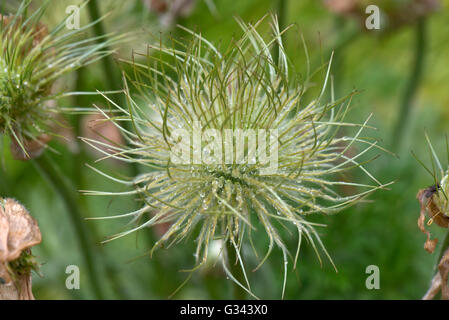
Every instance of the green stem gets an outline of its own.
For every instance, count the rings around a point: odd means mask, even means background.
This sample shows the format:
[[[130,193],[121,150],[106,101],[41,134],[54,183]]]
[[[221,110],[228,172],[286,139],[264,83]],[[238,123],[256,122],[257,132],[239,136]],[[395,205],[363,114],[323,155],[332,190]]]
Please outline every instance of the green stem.
[[[106,76],[106,80],[108,84],[108,88],[111,90],[118,90],[119,87],[121,87],[121,83],[116,80],[121,78],[117,76],[115,66],[110,55],[102,59],[103,70]],[[101,18],[99,10],[97,3],[97,0],[90,0],[88,3],[88,9],[91,20],[95,21]],[[104,36],[106,33],[102,21],[98,21],[93,27],[94,32],[96,37]],[[106,47],[104,50],[107,51],[110,49]],[[98,40],[99,43],[105,40]]]
[[[8,185],[7,181],[8,179],[6,175],[6,171],[5,173],[1,163],[0,164],[0,198],[3,197],[7,196],[8,190]],[[1,158],[0,160],[1,162]]]
[[[73,154],[74,159],[73,166],[73,177],[74,185],[80,190],[83,184],[84,180],[84,171],[82,170],[82,166],[84,162],[84,145],[81,144],[79,140],[76,141],[78,149],[77,152]],[[76,137],[80,137],[82,134],[82,117],[79,113],[72,116],[71,122]],[[76,86],[76,91],[80,92],[84,90],[83,82],[84,84],[85,66],[76,71],[77,74],[75,88]],[[76,95],[78,96],[74,96],[74,102],[76,106],[86,105],[84,99],[86,98],[81,95]]]
[[[92,287],[96,299],[102,299],[104,296],[100,282],[102,278],[95,264],[94,258],[95,256],[94,248],[92,248],[92,244],[90,231],[85,224],[83,216],[78,206],[77,199],[77,193],[57,169],[56,166],[48,155],[45,152],[43,155],[33,160],[33,162],[43,176],[47,179],[49,183],[60,196],[63,200],[72,222],[84,261],[88,271],[89,282]]]
[[[122,87],[121,78],[119,73],[118,75],[116,66],[113,62],[111,56],[107,56],[102,59],[103,71],[106,76],[106,80],[108,84],[108,88],[111,90],[117,90]],[[100,19],[100,12],[98,7],[97,0],[90,0],[88,4],[88,9],[91,20],[94,21]],[[93,27],[96,37],[100,37],[106,35],[105,30],[102,21],[98,21]],[[138,175],[139,171],[137,166],[135,163],[131,163],[130,165],[132,172],[134,176]],[[125,100],[121,94],[119,102],[120,106],[125,104]],[[131,131],[131,126],[129,123],[125,123],[124,126],[126,130]],[[105,46],[104,50],[106,51],[109,49]],[[98,42],[105,41],[104,39],[102,40],[98,40]]]
[[[279,27],[281,31],[284,30],[285,26],[286,18],[287,0],[278,0],[278,4],[277,9],[278,19]]]
[[[422,78],[426,43],[426,22],[424,18],[421,18],[416,25],[416,32],[415,55],[413,63],[413,68],[409,78],[409,80],[402,99],[401,106],[399,111],[394,129],[392,145],[392,150],[397,152],[402,143],[404,132],[410,120],[410,116],[413,99],[415,97]]]
[[[78,141],[78,151],[73,154],[72,184],[76,187],[77,190],[85,190],[85,171],[83,170],[83,166],[87,161],[86,146]],[[102,250],[98,252],[104,259],[101,259],[105,272],[106,276],[108,279],[114,290],[113,291],[119,299],[127,299],[126,292],[119,278],[115,266],[106,262],[103,262],[105,258],[109,261],[106,252]],[[84,67],[77,70],[76,91],[81,92],[87,90],[84,86],[85,77],[87,69]],[[76,137],[82,136],[82,116],[76,113],[72,118],[72,124]],[[85,96],[79,95],[74,96],[74,102],[76,106],[82,106],[88,103]],[[87,197],[80,197],[78,202],[82,208],[88,211],[89,206],[87,200],[86,202]],[[94,239],[98,239],[98,232],[94,225],[89,225],[91,233]]]
[[[237,257],[235,249],[230,240],[228,240],[226,244],[227,255],[229,264],[230,272],[235,279],[242,284],[246,283],[245,282],[244,275],[240,265],[237,261]],[[236,300],[246,300],[246,291],[237,284],[233,282],[233,298]]]
[[[115,80],[121,78],[113,71],[116,70],[114,63],[113,64],[112,60],[109,56],[102,60],[103,66],[104,71],[107,78],[108,84],[109,89],[113,90],[117,90],[121,86],[121,82]],[[98,7],[97,0],[91,0],[88,4],[88,8],[90,17],[92,21],[98,20],[100,17],[100,12]],[[105,34],[105,30],[102,21],[94,25],[94,31],[96,36],[101,36]],[[153,230],[147,230],[146,234],[148,237],[149,243],[153,244],[155,242],[155,238],[153,234]],[[138,168],[136,164],[133,163],[130,165],[133,176],[137,176],[139,172]],[[159,271],[163,271],[163,267],[156,258],[153,261],[153,266]],[[125,128],[131,131],[129,124],[125,124]],[[124,99],[121,97],[121,103],[124,103]]]
[[[340,93],[344,77],[344,72],[343,67],[344,63],[345,51],[346,47],[360,34],[360,30],[355,30],[351,28],[348,32],[346,26],[347,19],[337,15],[334,19],[334,29],[338,39],[332,48],[333,54],[334,52],[332,63],[332,75],[339,75],[332,84],[333,86],[334,94],[336,98],[340,97]],[[330,57],[332,52],[327,52],[326,58]]]
[[[276,10],[277,17],[278,19],[279,29],[281,32],[285,29],[286,13],[287,1],[285,0],[278,0]],[[276,41],[276,45],[273,46],[273,59],[276,65],[278,63],[279,59],[279,45]],[[281,37],[283,41],[282,40],[285,49],[286,46],[286,42],[285,44],[283,34]]]

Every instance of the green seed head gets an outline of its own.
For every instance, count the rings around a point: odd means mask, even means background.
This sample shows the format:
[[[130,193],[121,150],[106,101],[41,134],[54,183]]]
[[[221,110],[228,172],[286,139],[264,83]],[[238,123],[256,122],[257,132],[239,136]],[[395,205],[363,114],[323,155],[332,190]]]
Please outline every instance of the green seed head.
[[[26,142],[36,142],[44,134],[51,134],[51,128],[55,121],[55,117],[60,111],[59,105],[50,101],[71,94],[66,92],[56,92],[54,84],[61,77],[110,53],[104,50],[108,43],[97,43],[98,39],[81,39],[80,34],[91,26],[87,25],[72,31],[65,29],[65,19],[50,32],[39,20],[51,0],[31,14],[30,1],[23,1],[15,14],[8,16],[0,16],[0,134],[9,135],[27,155]]]
[[[297,233],[300,241],[304,236],[316,251],[322,245],[314,224],[307,220],[306,216],[313,213],[326,214],[334,213],[357,202],[373,191],[384,186],[369,173],[361,163],[362,156],[371,149],[378,148],[377,142],[363,137],[362,132],[368,127],[366,122],[360,125],[344,122],[351,96],[338,100],[325,101],[325,91],[329,77],[330,65],[324,69],[324,81],[315,96],[306,101],[305,94],[311,84],[308,78],[301,82],[294,80],[288,58],[285,53],[276,17],[271,17],[272,36],[266,40],[257,30],[263,19],[254,25],[237,20],[244,34],[222,51],[198,34],[186,29],[193,39],[187,45],[173,39],[174,47],[148,46],[153,51],[152,55],[143,54],[146,60],[140,64],[130,60],[135,74],[127,79],[139,96],[130,93],[131,89],[125,88],[128,108],[121,107],[107,97],[108,101],[121,110],[122,114],[110,118],[122,131],[132,147],[115,146],[107,156],[145,166],[148,171],[128,181],[110,178],[136,188],[133,193],[139,195],[145,204],[140,210],[124,215],[133,217],[136,221],[150,211],[154,214],[151,218],[132,230],[118,234],[114,239],[145,227],[167,222],[171,222],[171,227],[154,246],[153,250],[163,244],[177,243],[191,233],[197,234],[196,255],[199,267],[206,262],[209,243],[214,239],[221,239],[237,250],[237,258],[243,263],[239,248],[250,245],[248,241],[256,229],[265,231],[269,240],[269,247],[265,256],[259,257],[259,267],[276,246],[282,250],[286,269],[289,252],[284,240],[284,228]],[[360,168],[374,183],[369,185],[342,179],[342,174],[353,168]],[[361,189],[355,194],[342,196],[340,186],[350,186]],[[351,136],[347,136],[339,130],[343,128],[356,132]],[[89,144],[100,149],[94,140],[84,139]],[[132,130],[126,129],[123,123],[131,123]],[[111,194],[106,192],[92,192],[91,194]],[[277,60],[271,53],[276,50]],[[223,267],[229,269],[225,261]]]

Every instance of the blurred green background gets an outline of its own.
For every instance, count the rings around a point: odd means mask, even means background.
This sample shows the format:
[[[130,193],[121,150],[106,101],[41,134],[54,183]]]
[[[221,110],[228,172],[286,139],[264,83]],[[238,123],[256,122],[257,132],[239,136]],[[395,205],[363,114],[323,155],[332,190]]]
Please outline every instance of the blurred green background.
[[[312,249],[305,244],[302,249],[297,271],[289,271],[285,298],[290,299],[420,299],[425,292],[435,271],[436,253],[430,255],[423,248],[425,237],[419,230],[416,223],[420,208],[416,196],[417,191],[434,183],[432,178],[411,155],[411,149],[426,163],[430,163],[424,135],[427,131],[441,159],[446,159],[445,138],[449,121],[449,4],[444,0],[436,12],[426,16],[424,59],[422,78],[412,100],[410,120],[405,120],[404,140],[397,152],[399,159],[385,153],[367,167],[382,182],[397,180],[388,191],[377,191],[368,198],[372,201],[358,205],[332,216],[310,218],[314,221],[323,222],[328,226],[319,230],[323,241],[338,268],[337,274],[326,259],[321,267]],[[283,0],[284,9],[278,0],[198,0],[189,14],[177,18],[176,22],[197,31],[214,43],[226,43],[241,32],[233,17],[238,16],[247,21],[256,21],[270,11],[281,13],[283,25],[296,24],[285,37],[287,51],[297,71],[304,74],[306,65],[300,34],[304,36],[314,68],[329,59],[331,50],[335,50],[333,73],[337,96],[347,95],[353,88],[363,91],[354,98],[349,119],[360,124],[373,112],[371,124],[379,129],[370,133],[381,140],[388,149],[396,139],[394,128],[403,115],[399,111],[405,90],[414,66],[417,20],[392,30],[367,31],[360,27],[358,21],[332,12],[321,1]],[[25,205],[38,221],[43,237],[42,244],[32,250],[42,264],[42,277],[33,274],[33,291],[37,299],[88,299],[96,297],[91,290],[72,223],[61,200],[32,163],[11,160],[8,139],[4,138],[1,155],[0,196],[15,198]],[[146,254],[157,236],[157,230],[149,229],[103,245],[98,244],[106,237],[130,227],[126,220],[89,221],[84,222],[96,236],[91,243],[95,251],[95,263],[99,268],[106,299],[166,299],[186,278],[187,274],[178,271],[194,266],[193,241],[186,241],[168,250],[158,250],[151,260]],[[139,36],[120,50],[121,57],[130,58],[132,47],[139,47],[158,38],[161,28],[177,37],[180,32],[161,24],[161,16],[137,0],[117,1],[109,0],[101,3],[102,13],[113,10],[105,22],[106,29],[112,31],[137,30]],[[58,165],[62,176],[75,182],[78,189],[126,191],[121,185],[115,184],[86,167],[84,163],[93,164],[97,156],[86,152],[87,146],[75,141],[82,153],[76,155],[62,141],[54,141],[50,144],[59,153],[48,153]],[[180,299],[233,299],[232,283],[218,266],[202,268],[174,298]],[[267,263],[249,277],[256,295],[268,299],[281,298],[283,264],[281,251],[275,249]],[[131,197],[79,197],[86,217],[105,216],[127,212],[136,206],[136,200]],[[62,85],[83,90],[108,89],[101,61],[68,79]],[[79,265],[81,272],[81,290],[68,290],[65,285],[67,265]],[[380,270],[380,290],[367,290],[365,268],[376,264]],[[77,1],[59,1],[43,16],[50,24],[63,18],[65,7]],[[88,106],[105,103],[101,98],[94,96],[63,101],[68,106]],[[131,173],[129,168],[118,163],[102,162],[95,165],[109,172]],[[444,231],[433,225],[429,230],[442,241]],[[82,23],[88,23],[88,12],[83,12]],[[289,245],[293,248],[298,240],[292,236]]]

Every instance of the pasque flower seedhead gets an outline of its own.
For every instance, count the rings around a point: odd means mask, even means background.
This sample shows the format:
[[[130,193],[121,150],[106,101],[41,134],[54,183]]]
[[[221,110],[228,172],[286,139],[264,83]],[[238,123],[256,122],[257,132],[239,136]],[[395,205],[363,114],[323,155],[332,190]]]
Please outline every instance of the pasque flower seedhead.
[[[62,90],[55,90],[55,82],[63,76],[81,67],[100,59],[111,52],[104,49],[117,39],[108,40],[100,43],[98,38],[82,38],[81,34],[93,24],[87,25],[74,30],[67,30],[64,20],[51,31],[39,20],[51,1],[40,7],[33,12],[29,12],[31,0],[23,1],[15,14],[6,16],[0,15],[0,134],[9,135],[15,145],[19,147],[28,158],[32,157],[32,153],[39,154],[35,152],[28,152],[27,145],[34,144],[45,146],[43,135],[51,136],[56,122],[55,117],[61,111],[58,103],[49,102],[71,93],[61,91],[67,88],[61,85]]]
[[[197,33],[181,27],[192,39],[187,44],[172,38],[173,46],[149,45],[147,53],[136,55],[133,60],[123,62],[132,66],[133,75],[126,78],[124,91],[129,107],[122,107],[109,97],[104,98],[120,112],[112,116],[104,113],[124,134],[131,147],[105,145],[93,139],[83,139],[107,157],[142,165],[148,171],[130,180],[119,179],[94,169],[113,180],[135,188],[126,194],[138,194],[145,204],[138,211],[112,217],[132,217],[137,221],[151,213],[150,218],[133,229],[110,238],[115,239],[143,228],[169,222],[170,227],[152,249],[177,243],[192,233],[197,234],[195,255],[199,267],[206,262],[209,243],[214,239],[220,239],[236,250],[236,255],[246,276],[241,248],[253,242],[248,240],[256,228],[264,228],[269,240],[268,252],[260,258],[256,269],[265,261],[274,247],[282,249],[286,271],[289,252],[282,228],[295,230],[299,237],[297,252],[293,258],[295,266],[301,241],[304,236],[318,253],[320,247],[326,252],[313,223],[306,218],[311,214],[333,214],[359,201],[375,190],[385,186],[369,173],[362,158],[369,151],[379,147],[377,141],[362,137],[362,132],[369,127],[367,123],[355,124],[344,121],[352,95],[338,100],[325,101],[326,89],[330,82],[330,64],[323,69],[324,80],[315,97],[306,103],[305,93],[313,83],[308,76],[300,83],[294,75],[283,45],[281,32],[276,17],[271,16],[271,38],[265,39],[258,30],[267,17],[252,25],[236,19],[243,32],[240,38],[233,40],[224,50],[215,46]],[[373,181],[372,186],[342,179],[342,173],[358,168]],[[350,186],[361,191],[349,195],[341,195],[341,186]],[[230,272],[227,259],[222,259],[224,268],[230,278],[237,281]],[[93,191],[85,191],[92,195],[110,195],[115,193]],[[241,285],[251,293],[249,282]],[[348,129],[356,132],[350,136],[344,135]],[[225,258],[228,253],[225,248],[222,252]]]

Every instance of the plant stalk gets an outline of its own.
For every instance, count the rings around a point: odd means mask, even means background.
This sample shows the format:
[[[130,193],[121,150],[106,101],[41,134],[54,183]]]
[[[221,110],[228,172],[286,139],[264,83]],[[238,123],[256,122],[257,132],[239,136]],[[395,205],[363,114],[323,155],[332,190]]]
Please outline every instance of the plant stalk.
[[[424,60],[427,40],[426,29],[426,22],[424,18],[418,20],[416,27],[416,32],[415,55],[413,63],[413,68],[409,78],[408,83],[405,89],[393,134],[392,151],[398,151],[403,141],[404,132],[410,120],[410,117],[412,105],[422,79]]]
[[[117,82],[116,79],[121,79],[117,74],[116,69],[112,60],[111,56],[107,56],[102,59],[103,70],[104,70],[106,76],[106,80],[108,84],[108,88],[111,90],[118,90],[119,86],[120,88],[122,84]],[[95,21],[101,18],[99,9],[98,7],[97,0],[90,0],[88,3],[88,9],[91,20]],[[105,36],[105,30],[102,21],[98,21],[97,23],[93,25],[93,29],[96,37]],[[108,52],[109,48],[106,47],[103,49]],[[103,40],[98,40],[98,42],[105,41]]]
[[[275,10],[277,15],[279,27],[279,29],[281,32],[285,29],[286,13],[286,0],[278,0],[277,5]],[[272,50],[272,54],[275,65],[279,62],[279,53],[280,47],[278,43],[279,42],[276,42]],[[285,38],[282,34],[281,36],[284,48],[286,47],[286,43],[284,41]]]
[[[278,0],[278,4],[277,9],[278,18],[279,28],[281,31],[285,29],[286,18],[287,8],[287,0]]]
[[[96,299],[103,299],[104,297],[103,291],[100,282],[102,278],[94,262],[95,251],[92,247],[92,237],[90,231],[85,224],[77,202],[77,193],[57,169],[56,166],[48,155],[45,152],[43,155],[33,160],[34,164],[48,182],[60,196],[64,203],[71,219],[79,245],[81,254],[88,271],[87,275]]]
[[[121,79],[120,75],[117,71],[117,67],[113,62],[111,56],[107,56],[102,59],[103,70],[106,76],[107,85],[108,89],[113,90],[117,90],[122,87],[121,81],[116,79]],[[101,17],[99,8],[98,7],[98,0],[90,0],[88,4],[88,9],[91,21],[97,21]],[[94,32],[96,37],[101,37],[105,35],[105,30],[102,21],[98,21],[93,27]],[[139,174],[139,171],[137,165],[131,162],[130,166],[133,174],[135,176]],[[123,105],[125,104],[125,99],[121,95],[118,102]],[[128,123],[124,123],[125,129],[131,131],[131,125]],[[105,47],[104,50],[109,50],[109,48]],[[98,40],[98,42],[106,40]]]

